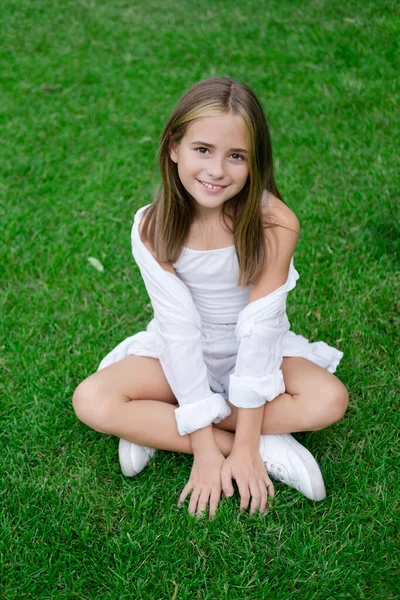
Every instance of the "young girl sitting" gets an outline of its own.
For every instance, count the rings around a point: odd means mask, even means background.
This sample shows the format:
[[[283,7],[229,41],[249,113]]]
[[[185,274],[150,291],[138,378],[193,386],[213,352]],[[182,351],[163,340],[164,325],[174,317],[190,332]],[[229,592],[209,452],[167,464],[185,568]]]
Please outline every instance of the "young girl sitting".
[[[132,249],[154,309],[154,317],[145,330],[124,340],[100,362],[99,370],[78,385],[72,401],[78,418],[97,431],[119,436],[119,457],[123,475],[134,477],[145,467],[157,448],[194,454],[190,478],[179,497],[179,505],[190,495],[189,512],[200,516],[208,506],[210,517],[214,516],[222,491],[227,498],[235,493],[231,480],[235,479],[240,496],[240,510],[264,511],[275,490],[268,475],[293,487],[314,501],[325,498],[325,485],[315,458],[289,433],[322,429],[342,418],[348,403],[348,394],[342,383],[333,375],[343,354],[323,342],[312,343],[290,331],[285,299],[299,277],[292,260],[299,233],[298,219],[282,200],[274,179],[271,142],[267,122],[259,101],[249,87],[230,78],[213,78],[196,83],[184,94],[164,128],[159,152],[162,186],[153,203],[136,212],[132,233]]]

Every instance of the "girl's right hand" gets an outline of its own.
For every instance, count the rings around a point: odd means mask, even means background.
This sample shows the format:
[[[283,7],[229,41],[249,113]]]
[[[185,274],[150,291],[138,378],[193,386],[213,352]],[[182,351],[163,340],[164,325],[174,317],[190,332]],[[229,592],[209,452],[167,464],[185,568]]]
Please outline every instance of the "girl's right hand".
[[[189,504],[189,513],[200,517],[209,503],[209,518],[215,517],[217,507],[220,499],[222,489],[221,484],[221,471],[225,458],[221,452],[217,449],[212,450],[195,454],[190,477],[188,482],[182,491],[178,501],[180,507],[191,491],[191,496]]]

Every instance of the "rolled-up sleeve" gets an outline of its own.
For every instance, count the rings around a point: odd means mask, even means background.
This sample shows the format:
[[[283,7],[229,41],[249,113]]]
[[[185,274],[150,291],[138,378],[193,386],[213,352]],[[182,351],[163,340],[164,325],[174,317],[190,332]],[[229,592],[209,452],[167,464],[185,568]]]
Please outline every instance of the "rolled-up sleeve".
[[[153,307],[157,334],[157,349],[160,362],[167,380],[180,406],[174,411],[179,435],[189,434],[212,423],[217,423],[228,417],[231,411],[222,394],[214,393],[210,388],[201,342],[202,324],[200,316],[195,306],[189,289],[177,276],[163,269],[142,241],[139,234],[139,223],[145,207],[136,214],[132,232],[132,253],[139,268]]]
[[[229,384],[229,399],[232,404],[240,408],[258,408],[285,391],[285,386],[281,366],[283,358],[282,347],[282,342],[290,327],[289,321],[286,314],[286,300],[289,291],[294,288],[299,276],[293,265],[292,259],[286,283],[268,295],[248,304],[239,314],[236,330],[236,334],[239,346],[234,373],[231,374]]]

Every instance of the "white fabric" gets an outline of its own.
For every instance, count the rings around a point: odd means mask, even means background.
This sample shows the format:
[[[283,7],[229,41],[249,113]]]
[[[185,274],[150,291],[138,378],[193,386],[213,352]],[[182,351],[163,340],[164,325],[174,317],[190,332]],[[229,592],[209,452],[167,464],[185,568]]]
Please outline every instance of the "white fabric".
[[[235,245],[224,248],[207,251],[199,251],[188,248],[184,248],[177,261],[173,265],[177,275],[186,285],[190,291],[194,303],[203,322],[214,323],[236,323],[240,310],[247,305],[250,289],[249,287],[238,287],[239,269]]]
[[[283,356],[302,356],[333,373],[344,354],[322,342],[311,343],[305,338],[290,331],[286,311],[286,294],[295,287],[299,275],[291,262],[288,278],[285,284],[267,296],[249,304],[242,296],[243,307],[237,315],[237,323],[214,324],[202,321],[189,287],[194,279],[190,279],[190,269],[184,270],[181,259],[173,265],[178,267],[177,276],[164,270],[140,239],[138,228],[145,206],[136,213],[132,233],[132,251],[140,270],[154,309],[154,318],[149,324],[146,330],[126,339],[104,358],[99,367],[103,368],[131,354],[158,358],[171,388],[179,403],[175,413],[179,433],[183,435],[224,419],[232,412],[224,399],[229,395],[230,403],[247,408],[260,406],[286,390],[280,368]],[[218,269],[213,271],[212,283],[204,282],[204,293],[225,306],[226,317],[232,318],[233,314],[229,301],[231,295],[228,284],[224,289],[225,298],[213,298],[219,275]],[[231,248],[217,252],[204,252],[208,259],[224,268],[224,255],[231,253]],[[197,263],[194,252],[185,254],[186,267],[192,261],[192,272],[196,273]],[[231,269],[231,289],[237,285],[237,270]],[[220,314],[217,319],[225,318]]]

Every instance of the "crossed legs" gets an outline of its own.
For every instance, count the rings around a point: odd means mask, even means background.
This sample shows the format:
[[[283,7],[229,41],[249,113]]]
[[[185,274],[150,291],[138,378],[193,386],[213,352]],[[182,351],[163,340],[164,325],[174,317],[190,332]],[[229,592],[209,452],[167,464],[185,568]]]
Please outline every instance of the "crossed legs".
[[[141,445],[165,450],[192,453],[189,436],[179,436],[176,426],[174,411],[177,403],[158,360],[146,357],[129,356],[124,359],[88,377],[75,390],[73,401],[75,412],[80,420],[97,431],[113,435]],[[284,357],[282,367],[286,392],[265,405],[262,429],[263,434],[287,433],[322,429],[340,420],[344,414],[348,403],[348,395],[345,387],[335,376],[306,359]],[[237,409],[232,407],[232,415],[214,427],[214,435],[221,452],[227,457],[232,448],[237,418]]]

